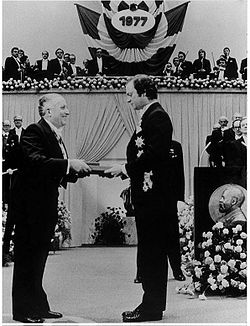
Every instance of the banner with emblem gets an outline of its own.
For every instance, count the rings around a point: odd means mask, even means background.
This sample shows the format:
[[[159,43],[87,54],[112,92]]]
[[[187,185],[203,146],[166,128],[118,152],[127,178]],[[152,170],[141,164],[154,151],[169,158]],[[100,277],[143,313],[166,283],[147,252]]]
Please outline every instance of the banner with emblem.
[[[140,73],[145,73],[151,75],[160,75],[171,56],[175,48],[178,37],[182,30],[189,1],[169,10],[168,9],[167,1],[140,1],[132,0],[130,1],[92,1],[93,11],[90,4],[86,7],[78,4],[76,6],[82,29],[86,46],[85,53],[85,58],[93,59],[97,48],[101,48],[109,62],[109,75],[134,75]]]

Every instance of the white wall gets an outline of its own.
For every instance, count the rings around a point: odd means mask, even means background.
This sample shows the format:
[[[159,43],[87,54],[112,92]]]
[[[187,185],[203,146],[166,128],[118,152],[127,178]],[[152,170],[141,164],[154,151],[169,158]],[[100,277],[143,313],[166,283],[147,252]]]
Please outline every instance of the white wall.
[[[65,51],[77,54],[78,64],[81,66],[85,48],[82,38],[82,33],[77,12],[73,2],[90,7],[97,8],[101,4],[95,1],[2,1],[2,8],[3,22],[2,27],[2,45],[3,61],[8,56],[12,47],[17,46],[24,49],[29,56],[31,63],[41,57],[41,51],[45,49],[50,52],[50,58],[54,57],[54,52],[57,47],[62,47]],[[231,48],[231,55],[237,59],[238,63],[246,56],[247,44],[246,46],[247,22],[247,0],[191,0],[189,4],[183,30],[176,48],[174,55],[180,50],[189,51],[188,55],[188,59],[192,61],[197,57],[197,52],[201,48],[207,51],[207,57],[212,61],[211,54],[213,50],[215,61],[222,52],[223,47],[228,46]],[[187,1],[178,1],[168,0],[170,8]]]

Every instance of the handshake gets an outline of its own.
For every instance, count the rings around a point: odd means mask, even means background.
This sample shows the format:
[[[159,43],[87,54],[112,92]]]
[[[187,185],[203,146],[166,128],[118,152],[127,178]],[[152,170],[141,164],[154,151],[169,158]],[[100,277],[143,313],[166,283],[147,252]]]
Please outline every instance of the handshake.
[[[78,178],[82,178],[90,175],[90,171],[92,170],[90,166],[83,160],[79,159],[71,159],[69,160],[70,168],[70,172],[73,172]]]

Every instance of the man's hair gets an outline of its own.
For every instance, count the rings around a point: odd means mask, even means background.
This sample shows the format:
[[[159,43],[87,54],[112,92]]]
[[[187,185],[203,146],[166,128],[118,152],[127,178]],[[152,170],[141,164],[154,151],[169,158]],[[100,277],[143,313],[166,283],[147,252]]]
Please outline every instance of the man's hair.
[[[224,47],[223,51],[227,49],[229,50],[230,53],[230,48],[228,47]]]
[[[179,51],[178,54],[178,55],[181,54],[184,56],[185,59],[186,55],[183,51]]]
[[[239,122],[239,127],[241,124],[241,119],[235,119],[232,123],[232,128],[235,128],[235,123],[238,122]]]
[[[42,118],[46,113],[46,103],[47,103],[53,100],[57,97],[60,97],[61,95],[57,93],[49,93],[51,94],[46,94],[40,97],[38,101],[38,108],[39,114]]]
[[[49,56],[49,52],[46,50],[45,50],[41,52],[43,53],[41,54],[47,53]]]
[[[136,75],[136,76],[130,79],[130,81],[133,81],[134,88],[135,88],[139,96],[143,95],[141,94],[146,94],[147,98],[150,100],[157,99],[157,90],[156,86],[154,82],[149,76],[145,75]]]
[[[14,121],[17,120],[22,120],[22,116],[20,115],[15,115],[13,119]]]
[[[60,48],[57,48],[55,52],[56,55],[58,51],[62,51],[64,55],[64,50]]]
[[[11,50],[11,54],[12,54],[14,50],[19,50],[18,47],[13,47]]]
[[[4,120],[2,123],[3,126],[8,126],[6,125],[11,126],[11,124],[9,120]]]

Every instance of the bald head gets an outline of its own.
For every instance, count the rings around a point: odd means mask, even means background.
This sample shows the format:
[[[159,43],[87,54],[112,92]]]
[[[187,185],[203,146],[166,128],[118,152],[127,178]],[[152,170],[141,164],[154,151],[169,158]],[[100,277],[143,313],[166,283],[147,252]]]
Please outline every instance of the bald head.
[[[60,94],[54,93],[49,93],[51,94],[46,94],[41,97],[40,98],[38,102],[38,108],[40,116],[51,122],[56,128],[62,128],[67,123],[69,112],[66,101],[65,100]]]

